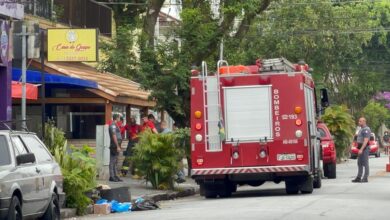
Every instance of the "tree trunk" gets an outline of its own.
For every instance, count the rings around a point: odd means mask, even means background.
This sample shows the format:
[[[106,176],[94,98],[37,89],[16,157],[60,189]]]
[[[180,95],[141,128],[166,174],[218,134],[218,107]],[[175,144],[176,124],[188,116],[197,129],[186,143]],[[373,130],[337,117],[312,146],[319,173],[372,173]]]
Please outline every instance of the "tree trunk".
[[[155,28],[156,23],[160,12],[165,0],[150,0],[148,4],[148,7],[146,15],[144,22],[144,26],[143,28],[148,37],[148,42],[149,46],[154,46]]]

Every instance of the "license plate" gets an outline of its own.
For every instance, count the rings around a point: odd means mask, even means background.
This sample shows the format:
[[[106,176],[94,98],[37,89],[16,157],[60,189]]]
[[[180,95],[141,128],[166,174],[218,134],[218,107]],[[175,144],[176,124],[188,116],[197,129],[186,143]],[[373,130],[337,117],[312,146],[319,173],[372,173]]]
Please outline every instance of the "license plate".
[[[277,160],[280,161],[292,160],[296,160],[296,154],[277,154]]]

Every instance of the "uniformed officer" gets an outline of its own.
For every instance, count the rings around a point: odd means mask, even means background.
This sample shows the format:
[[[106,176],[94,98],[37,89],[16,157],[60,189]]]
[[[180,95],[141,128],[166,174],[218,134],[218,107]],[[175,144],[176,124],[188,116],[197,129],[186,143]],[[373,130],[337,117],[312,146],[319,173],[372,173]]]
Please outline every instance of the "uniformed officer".
[[[355,183],[362,182],[368,182],[369,170],[369,140],[371,135],[371,131],[369,127],[368,127],[366,123],[366,119],[363,117],[359,119],[359,125],[361,128],[358,133],[357,136],[358,149],[359,148],[357,163],[358,165],[358,172],[357,177],[351,181]],[[364,175],[362,179],[363,171],[363,167],[364,169]]]
[[[117,175],[117,165],[119,152],[121,151],[121,147],[122,137],[119,126],[118,127],[118,122],[120,118],[119,114],[114,114],[112,123],[109,126],[110,146],[110,157],[109,170],[110,176],[109,181],[117,182],[122,181]]]

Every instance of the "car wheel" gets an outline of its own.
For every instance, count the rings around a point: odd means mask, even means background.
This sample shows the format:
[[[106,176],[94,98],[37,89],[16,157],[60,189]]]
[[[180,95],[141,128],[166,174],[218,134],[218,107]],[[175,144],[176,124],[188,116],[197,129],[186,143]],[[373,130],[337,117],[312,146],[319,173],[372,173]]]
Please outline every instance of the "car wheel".
[[[8,219],[11,220],[22,220],[23,218],[22,212],[22,208],[18,197],[17,196],[13,196],[11,202],[8,213]]]
[[[52,198],[48,207],[42,218],[44,220],[59,220],[60,218],[60,209],[59,204],[58,197],[55,193],[54,195],[53,193]]]
[[[331,179],[335,179],[336,177],[336,163],[331,163],[333,164],[328,164],[328,178]]]
[[[329,169],[328,164],[323,163],[323,172],[325,177],[328,177],[328,173]]]
[[[375,155],[376,158],[380,157],[380,152],[379,147]]]

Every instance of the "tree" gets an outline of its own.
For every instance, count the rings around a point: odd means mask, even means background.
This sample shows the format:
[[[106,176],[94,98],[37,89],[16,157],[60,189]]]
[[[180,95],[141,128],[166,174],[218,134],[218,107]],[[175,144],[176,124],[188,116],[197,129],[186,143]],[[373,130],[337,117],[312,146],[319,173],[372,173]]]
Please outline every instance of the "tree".
[[[367,120],[368,125],[374,133],[378,131],[383,122],[389,120],[390,116],[390,111],[386,108],[380,103],[374,101],[370,101],[364,109],[363,108],[362,114]]]
[[[271,5],[271,9],[263,16],[257,18],[244,40],[228,39],[226,48],[228,60],[248,64],[252,63],[258,58],[285,57],[294,62],[303,59],[314,69],[313,75],[317,84],[329,89],[333,103],[338,104],[345,103],[353,114],[357,114],[378,91],[385,87],[385,72],[372,68],[374,64],[368,52],[371,47],[383,47],[386,43],[387,32],[375,33],[375,30],[388,27],[389,3],[379,3],[375,4],[369,1],[361,3],[337,3],[327,0],[295,2],[291,1],[276,2]],[[374,37],[382,40],[376,44],[372,43]]]
[[[141,73],[138,80],[145,88],[152,90],[152,97],[156,99],[159,109],[165,109],[180,127],[189,126],[190,110],[190,94],[189,79],[191,66],[199,66],[203,60],[211,61],[211,66],[215,65],[218,56],[217,48],[223,38],[234,37],[238,39],[242,39],[248,30],[247,26],[251,24],[255,17],[268,8],[270,0],[231,1],[225,0],[220,2],[218,11],[219,15],[214,14],[211,9],[211,5],[209,1],[183,1],[183,10],[181,14],[182,23],[172,31],[172,35],[180,39],[181,43],[180,49],[176,42],[161,42],[157,45],[152,44],[150,38],[150,33],[145,31],[139,42],[141,55],[140,61],[141,67]],[[241,18],[236,31],[234,28],[237,24],[236,19]]]
[[[126,78],[133,79],[136,77],[137,72],[136,70],[138,65],[137,58],[134,50],[136,37],[135,30],[128,25],[124,25],[117,28],[116,36],[110,41],[104,41],[100,42],[100,49],[105,56],[101,60],[98,65],[98,69],[104,72],[110,72],[121,76]]]

